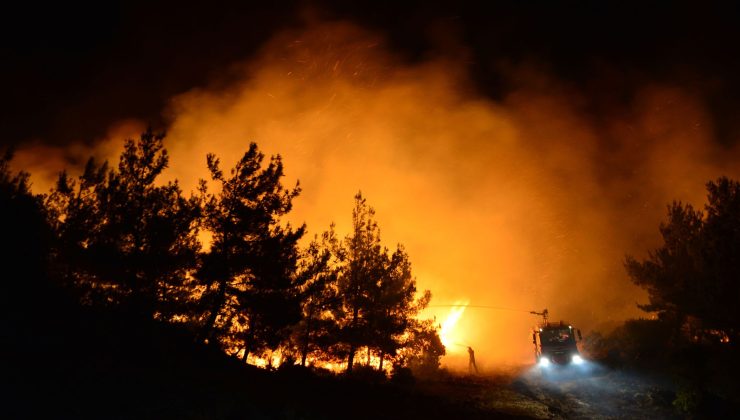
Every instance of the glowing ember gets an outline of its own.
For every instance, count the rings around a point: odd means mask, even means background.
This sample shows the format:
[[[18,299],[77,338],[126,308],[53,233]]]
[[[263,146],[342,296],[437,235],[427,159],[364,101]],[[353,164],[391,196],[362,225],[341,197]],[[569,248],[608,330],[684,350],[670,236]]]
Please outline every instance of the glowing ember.
[[[455,327],[459,320],[462,316],[467,306],[468,302],[467,302],[457,304],[451,308],[448,316],[442,324],[440,331],[440,339],[448,352],[454,352],[464,345],[460,343],[461,339],[461,335],[460,331],[456,331]]]

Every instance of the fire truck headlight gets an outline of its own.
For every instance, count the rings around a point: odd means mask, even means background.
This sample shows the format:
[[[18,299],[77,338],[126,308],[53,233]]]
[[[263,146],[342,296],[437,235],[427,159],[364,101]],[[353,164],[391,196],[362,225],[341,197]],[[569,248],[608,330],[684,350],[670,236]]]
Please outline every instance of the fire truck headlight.
[[[584,361],[582,357],[580,355],[576,354],[574,355],[573,355],[571,360],[573,364],[579,365],[583,363]]]
[[[541,357],[538,364],[539,364],[539,366],[544,368],[549,366],[550,365],[550,361],[549,358],[542,356],[544,357]]]

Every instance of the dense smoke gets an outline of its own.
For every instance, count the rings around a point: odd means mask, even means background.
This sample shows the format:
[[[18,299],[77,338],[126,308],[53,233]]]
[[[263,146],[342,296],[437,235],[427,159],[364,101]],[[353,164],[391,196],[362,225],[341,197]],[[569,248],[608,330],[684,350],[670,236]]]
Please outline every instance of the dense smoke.
[[[676,199],[702,206],[705,181],[725,174],[736,178],[740,171],[733,164],[737,152],[717,146],[700,97],[681,87],[646,83],[640,91],[632,93],[631,107],[594,120],[586,97],[531,65],[508,66],[502,72],[510,82],[511,92],[499,103],[476,94],[457,53],[410,65],[386,50],[382,37],[347,23],[324,23],[276,35],[255,58],[227,70],[230,82],[193,90],[174,97],[165,113],[170,122],[166,144],[171,156],[168,177],[179,179],[186,190],[194,189],[199,178],[206,178],[205,154],[213,151],[228,168],[246,150],[250,141],[256,141],[265,153],[283,155],[289,184],[299,180],[303,190],[289,219],[293,223],[306,222],[312,236],[335,222],[341,235],[348,232],[353,195],[360,189],[375,208],[385,244],[403,243],[410,254],[419,286],[433,292],[432,306],[462,301],[514,310],[467,308],[455,328],[459,346],[450,348],[449,364],[466,363],[465,344],[474,347],[480,368],[532,360],[530,329],[539,319],[526,311],[548,308],[554,320],[564,319],[585,331],[608,327],[623,319],[640,315],[635,303],[646,300],[642,292],[630,284],[622,265],[626,252],[640,256],[658,243],[657,227],[669,202]],[[131,135],[142,126],[130,123],[116,127],[96,150],[71,147],[59,152],[37,146],[20,149],[16,165],[30,167],[39,193],[50,185],[52,174],[63,166],[78,166],[89,153],[114,159],[124,134]],[[426,312],[443,322],[450,308],[432,307]]]

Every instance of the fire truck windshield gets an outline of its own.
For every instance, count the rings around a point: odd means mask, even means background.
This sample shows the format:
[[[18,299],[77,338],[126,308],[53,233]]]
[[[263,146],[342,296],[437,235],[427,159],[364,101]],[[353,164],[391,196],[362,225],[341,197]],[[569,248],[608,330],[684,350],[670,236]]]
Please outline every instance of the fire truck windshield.
[[[544,329],[540,334],[541,343],[546,344],[563,344],[567,342],[572,340],[572,333],[569,328],[560,328],[556,329]]]

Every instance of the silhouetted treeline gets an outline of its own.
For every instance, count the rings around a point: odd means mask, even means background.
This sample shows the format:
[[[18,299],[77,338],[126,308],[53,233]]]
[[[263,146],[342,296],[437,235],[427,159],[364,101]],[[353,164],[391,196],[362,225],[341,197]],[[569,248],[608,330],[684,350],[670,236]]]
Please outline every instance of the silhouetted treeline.
[[[696,341],[700,340],[736,346],[740,339],[740,183],[724,177],[707,183],[707,201],[703,212],[695,209],[689,204],[675,202],[668,206],[667,220],[659,225],[664,244],[649,253],[645,260],[639,261],[633,257],[628,257],[625,264],[630,277],[635,284],[647,290],[649,295],[649,304],[640,307],[649,312],[656,312],[659,318],[671,324],[676,335],[685,334],[689,338]]]
[[[740,389],[737,385],[737,377],[740,373],[740,212],[740,183],[724,177],[707,183],[707,201],[703,211],[694,209],[690,204],[674,202],[668,206],[667,218],[659,226],[663,243],[641,260],[628,256],[624,264],[632,282],[648,291],[649,303],[639,307],[654,316],[650,319],[629,320],[608,335],[594,334],[587,338],[586,346],[592,355],[615,365],[668,373],[679,387],[673,405],[685,414],[703,417],[724,417],[740,408]]]
[[[353,230],[346,238],[338,238],[332,227],[302,247],[306,226],[292,226],[281,219],[289,212],[301,188],[283,186],[283,162],[279,155],[266,160],[254,142],[232,168],[224,170],[216,156],[208,155],[205,160],[211,180],[201,180],[198,190],[186,196],[177,181],[161,182],[161,177],[170,162],[161,135],[148,130],[137,140],[128,140],[116,166],[90,158],[81,175],[74,177],[63,171],[49,194],[33,196],[28,187],[28,174],[13,175],[9,169],[10,153],[0,161],[0,192],[11,241],[3,255],[26,260],[25,269],[43,272],[28,278],[44,278],[88,307],[123,311],[134,319],[177,324],[190,331],[193,339],[219,348],[247,362],[252,356],[272,366],[274,354],[285,364],[332,363],[351,371],[359,358],[381,371],[390,365],[435,370],[444,351],[432,321],[418,321],[417,314],[430,302],[428,290],[418,296],[407,253],[400,244],[393,252],[382,245],[374,212],[358,192],[352,216]],[[10,301],[32,296],[34,292],[10,290],[3,296]]]
[[[2,315],[2,337],[11,342],[22,339],[15,334],[23,334],[20,325],[34,324],[45,315],[23,309],[27,307],[46,306],[52,298],[53,292],[47,274],[53,234],[47,223],[41,197],[35,196],[30,192],[29,174],[22,172],[14,174],[10,171],[9,163],[13,153],[7,152],[0,159],[0,209],[2,213],[0,220],[0,259],[2,270],[0,281],[0,311]]]

